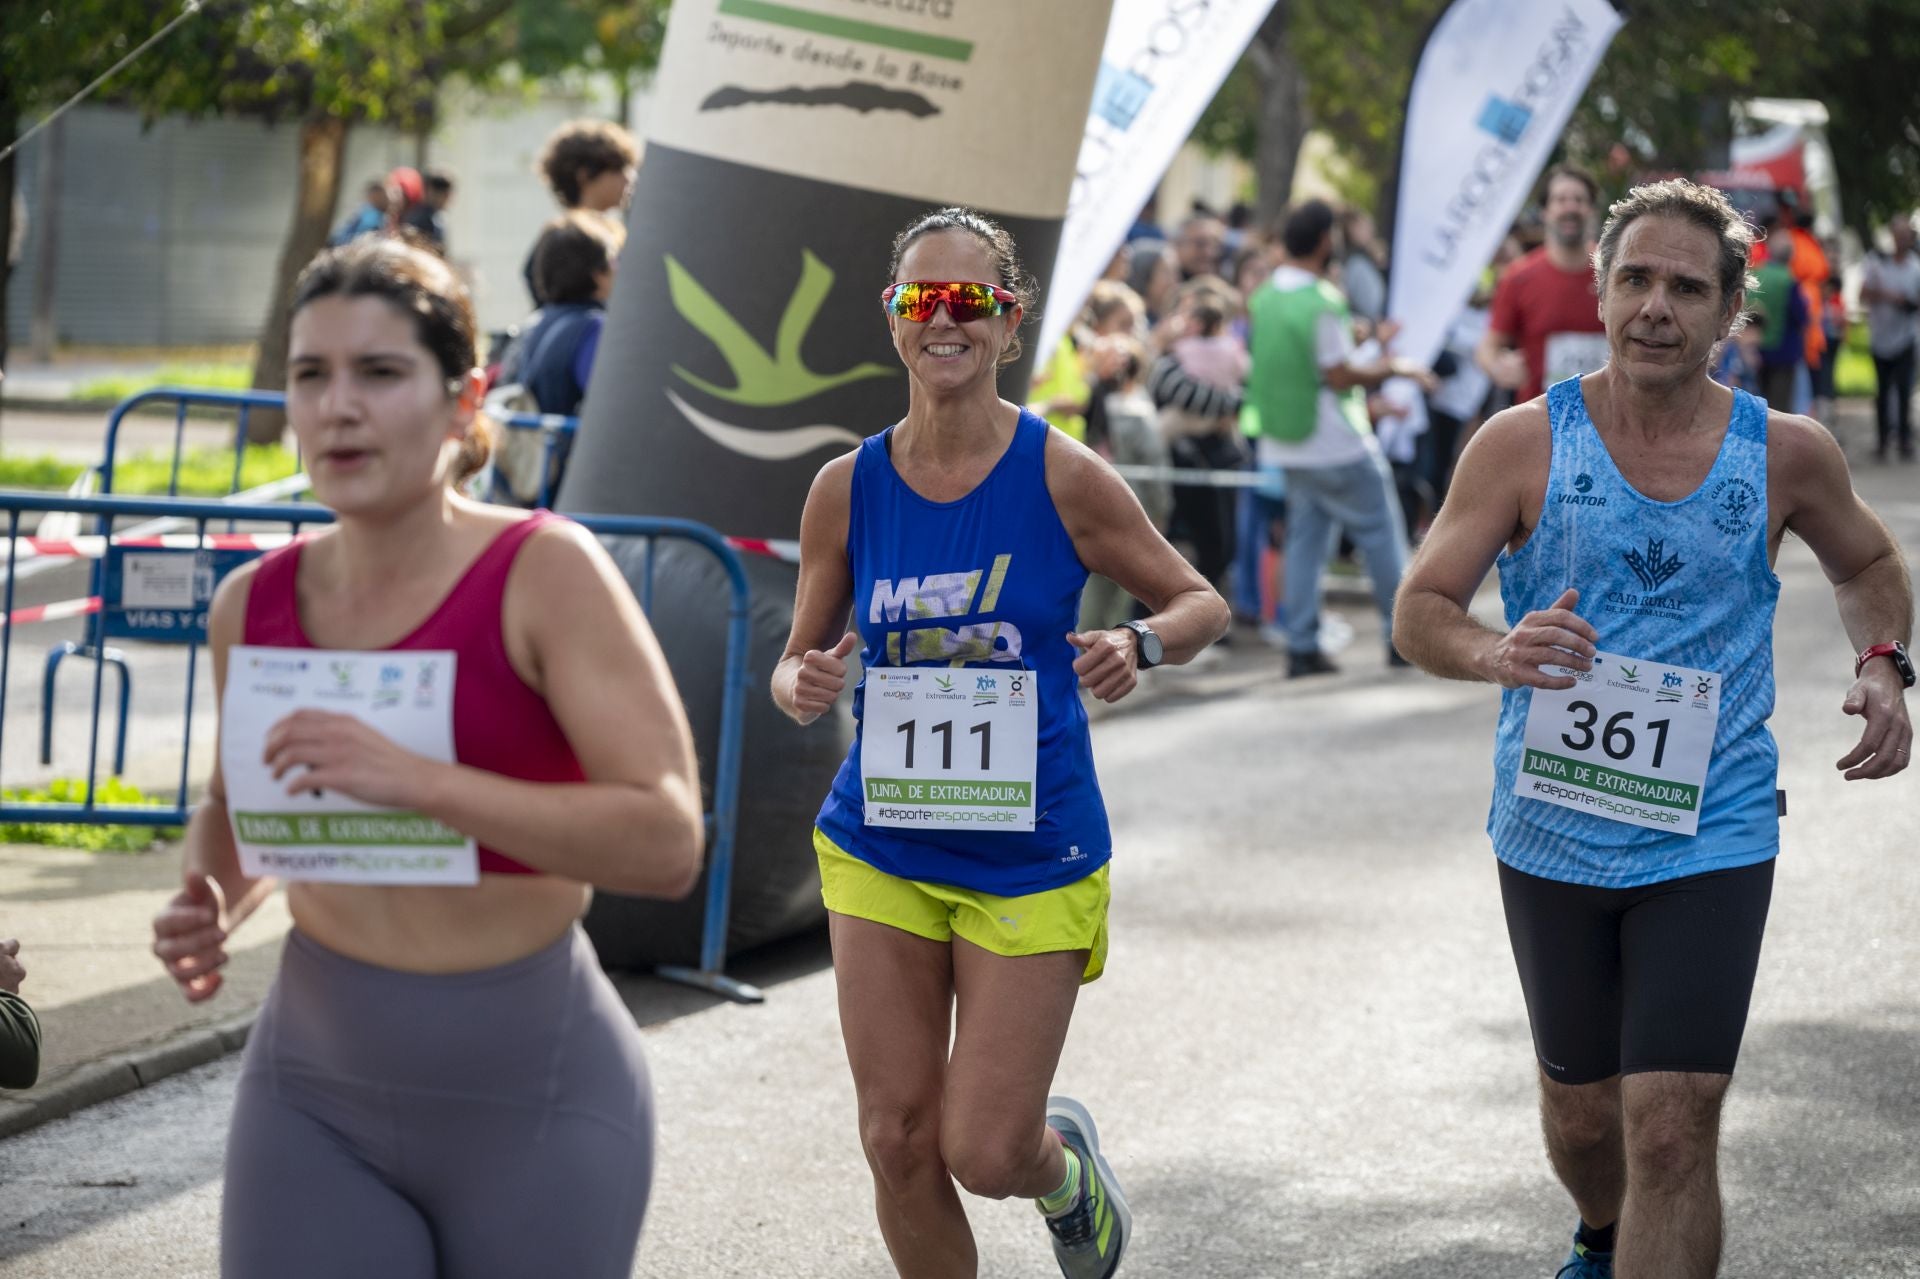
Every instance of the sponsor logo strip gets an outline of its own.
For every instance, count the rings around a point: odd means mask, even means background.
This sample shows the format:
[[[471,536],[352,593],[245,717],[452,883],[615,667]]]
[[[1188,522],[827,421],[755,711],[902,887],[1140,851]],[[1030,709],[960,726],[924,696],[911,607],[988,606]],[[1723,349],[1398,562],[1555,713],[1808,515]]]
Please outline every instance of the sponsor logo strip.
[[[974,47],[973,42],[930,35],[858,20],[836,17],[769,0],[721,0],[718,11],[721,15],[765,22],[790,28],[960,62],[969,61]]]

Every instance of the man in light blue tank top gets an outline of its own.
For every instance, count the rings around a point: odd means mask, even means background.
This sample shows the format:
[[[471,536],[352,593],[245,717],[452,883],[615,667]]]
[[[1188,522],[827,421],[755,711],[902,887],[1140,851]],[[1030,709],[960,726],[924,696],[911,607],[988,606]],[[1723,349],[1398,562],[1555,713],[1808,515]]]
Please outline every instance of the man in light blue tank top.
[[[1857,655],[1843,709],[1865,721],[1859,744],[1838,762],[1848,780],[1890,777],[1906,768],[1913,735],[1905,705],[1913,593],[1896,542],[1852,490],[1843,454],[1825,427],[1710,381],[1711,355],[1741,324],[1752,232],[1719,192],[1677,179],[1638,187],[1611,209],[1594,261],[1610,363],[1492,418],[1463,454],[1449,500],[1404,582],[1396,609],[1395,644],[1430,673],[1503,686],[1489,829],[1538,1059],[1548,1155],[1581,1215],[1561,1279],[1703,1279],[1717,1273],[1722,1229],[1716,1163],[1720,1107],[1739,1051],[1767,912],[1782,803],[1772,737],[1774,558],[1786,531],[1804,539],[1826,572]],[[1497,563],[1507,630],[1488,629],[1467,613],[1474,591]]]

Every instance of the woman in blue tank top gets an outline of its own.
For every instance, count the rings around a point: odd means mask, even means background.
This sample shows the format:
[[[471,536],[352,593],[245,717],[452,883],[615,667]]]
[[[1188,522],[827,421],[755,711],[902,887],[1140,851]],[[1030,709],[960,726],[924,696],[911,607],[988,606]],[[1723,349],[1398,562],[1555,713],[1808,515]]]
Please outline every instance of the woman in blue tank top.
[[[1064,1275],[1100,1279],[1115,1271],[1131,1220],[1084,1107],[1048,1093],[1079,986],[1103,969],[1111,842],[1079,689],[1113,702],[1135,688],[1137,670],[1189,659],[1225,631],[1226,605],[1156,532],[1123,480],[1092,452],[998,395],[996,372],[1015,358],[1030,285],[1005,230],[968,209],[945,209],[918,219],[896,238],[884,307],[911,389],[906,417],[821,469],[805,507],[793,632],[771,682],[777,704],[803,724],[831,711],[846,683],[848,657],[858,646],[865,672],[852,697],[860,732],[821,810],[816,835],[847,1045],[883,1238],[902,1275],[973,1275],[978,1256],[954,1183],[982,1197],[1037,1199]],[[1108,576],[1154,609],[1150,617],[1114,631],[1075,633],[1079,597],[1090,570]]]

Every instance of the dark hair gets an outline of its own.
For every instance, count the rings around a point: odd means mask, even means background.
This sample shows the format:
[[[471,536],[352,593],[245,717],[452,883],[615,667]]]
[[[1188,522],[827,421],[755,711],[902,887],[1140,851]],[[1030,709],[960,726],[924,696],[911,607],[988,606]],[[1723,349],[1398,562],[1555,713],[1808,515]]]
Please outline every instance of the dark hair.
[[[581,178],[583,171],[588,180],[610,171],[619,171],[637,163],[639,153],[634,138],[626,129],[610,121],[584,119],[566,122],[550,136],[537,163],[537,168],[556,196],[568,208],[576,207],[582,199]]]
[[[450,194],[454,188],[454,182],[451,176],[445,172],[436,170],[428,172],[423,179],[425,188],[430,192],[442,194]]]
[[[1328,202],[1318,199],[1311,199],[1294,206],[1283,214],[1279,229],[1279,237],[1287,254],[1296,259],[1304,259],[1312,255],[1332,232],[1336,221],[1335,211]]]
[[[1563,163],[1554,166],[1547,171],[1541,190],[1543,204],[1555,180],[1560,179],[1568,179],[1576,181],[1582,185],[1587,193],[1590,203],[1597,205],[1600,199],[1600,187],[1595,178],[1586,170],[1573,164]]]
[[[1721,191],[1679,177],[1637,186],[1610,207],[1594,256],[1595,288],[1603,297],[1621,237],[1629,225],[1643,217],[1660,216],[1684,221],[1712,233],[1718,242],[1717,276],[1722,300],[1729,300],[1736,292],[1758,286],[1748,272],[1755,236],[1752,228]],[[1733,332],[1745,322],[1736,316]]]
[[[887,280],[895,281],[906,252],[917,241],[927,235],[949,231],[960,231],[973,236],[987,249],[1001,286],[1014,293],[1028,320],[1035,318],[1033,308],[1037,289],[1034,281],[1020,262],[1012,236],[999,224],[972,209],[959,206],[948,206],[918,217],[897,234],[893,242]],[[1002,366],[1014,363],[1022,354],[1023,344],[1016,330],[998,360]]]
[[[434,357],[452,395],[476,365],[477,326],[469,293],[445,260],[396,238],[364,237],[343,246],[323,251],[304,269],[296,283],[289,315],[295,315],[315,300],[329,296],[380,298],[413,321],[416,338]],[[481,471],[492,452],[493,426],[478,413],[462,446],[453,477],[456,484]]]
[[[1209,337],[1218,336],[1226,322],[1226,313],[1216,295],[1199,294],[1187,309],[1198,335]]]
[[[608,217],[582,210],[573,210],[550,221],[543,228],[533,252],[532,275],[541,298],[545,303],[578,304],[592,300],[598,286],[596,274],[611,269],[624,243],[625,229]]]

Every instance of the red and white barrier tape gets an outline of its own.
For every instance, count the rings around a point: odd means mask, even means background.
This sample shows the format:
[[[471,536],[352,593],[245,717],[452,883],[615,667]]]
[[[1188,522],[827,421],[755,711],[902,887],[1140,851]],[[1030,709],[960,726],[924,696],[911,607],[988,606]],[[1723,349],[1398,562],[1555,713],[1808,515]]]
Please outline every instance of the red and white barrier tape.
[[[125,549],[229,550],[271,551],[289,543],[295,535],[288,533],[208,533],[204,538],[193,534],[112,538],[111,545]],[[95,535],[61,539],[22,537],[15,539],[13,555],[16,561],[56,557],[97,559],[104,555],[110,540],[105,536]],[[799,559],[799,542],[790,540],[729,537],[725,540],[737,551],[796,564]],[[4,553],[0,553],[0,566],[5,562]]]
[[[100,610],[102,602],[99,596],[20,608],[5,616],[0,616],[0,630],[10,626],[58,620],[95,613]]]
[[[114,545],[133,548],[269,550],[288,543],[290,534],[210,534],[204,541],[192,535],[116,539]],[[0,618],[0,628],[59,620],[98,612],[103,604],[99,596],[21,608]],[[30,555],[98,558],[104,551],[105,537],[93,536],[62,540],[18,538],[20,559]],[[744,553],[797,564],[799,557],[798,541],[728,537],[727,544]]]
[[[193,534],[115,537],[110,544],[125,549],[233,550],[270,550],[287,544],[294,535],[286,533],[249,534],[235,533],[209,533],[203,537]],[[62,539],[23,537],[15,538],[13,554],[16,562],[39,558],[102,558],[110,540],[101,534]],[[5,566],[4,552],[0,550],[0,566]]]
[[[797,564],[801,555],[799,541],[758,539],[727,537],[726,542],[734,549],[745,553],[779,560],[786,563]]]

